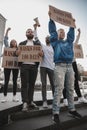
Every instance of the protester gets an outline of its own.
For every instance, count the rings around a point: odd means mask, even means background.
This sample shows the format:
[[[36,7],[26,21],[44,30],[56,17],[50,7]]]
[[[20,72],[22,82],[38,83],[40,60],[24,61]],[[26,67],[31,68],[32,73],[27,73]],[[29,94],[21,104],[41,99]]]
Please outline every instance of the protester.
[[[72,64],[74,72],[75,72],[74,77],[75,78],[74,83],[74,88],[76,93],[78,97],[78,102],[80,103],[84,102],[82,103],[87,103],[87,100],[83,97],[85,96],[82,96],[79,85],[79,76],[77,64],[75,57],[75,55],[72,63]],[[66,87],[65,86],[63,90],[63,94],[64,100],[63,101],[65,106],[69,105],[68,104],[67,99]],[[78,34],[74,43],[74,47],[76,45],[78,45],[79,40],[81,32],[80,27],[78,30]]]
[[[21,93],[23,105],[22,111],[27,111],[32,108],[38,108],[37,106],[33,101],[34,89],[35,83],[37,76],[39,62],[22,62],[20,67],[21,75],[20,73],[21,77]],[[29,28],[29,29],[26,30],[26,35],[27,39],[24,41],[20,43],[19,42],[19,46],[23,45],[27,46],[25,45],[29,46],[40,45],[40,41],[36,38],[36,41],[34,41],[34,32],[33,30]],[[20,55],[20,51],[18,49],[16,52],[17,55]],[[37,25],[34,25],[34,29],[35,29]],[[39,54],[40,56],[42,55],[40,54]]]
[[[46,91],[47,83],[47,74],[50,82],[50,83],[52,91],[52,96],[54,93],[54,67],[53,56],[54,54],[52,46],[50,44],[50,40],[49,42],[50,38],[48,35],[45,39],[46,45],[42,44],[41,44],[44,55],[40,64],[40,73],[42,85],[42,94],[43,104],[43,108],[44,108],[48,107],[47,100],[47,89]]]
[[[74,74],[72,66],[73,56],[74,56],[73,49],[74,33],[74,28],[70,27],[70,28],[67,34],[67,38],[68,39],[64,40],[65,36],[65,32],[62,28],[58,30],[58,32],[56,31],[56,27],[54,22],[51,18],[51,13],[49,10],[49,15],[50,19],[49,24],[50,42],[54,50],[54,61],[55,63],[54,74],[55,88],[53,102],[53,115],[54,121],[58,123],[59,125],[60,121],[59,118],[60,106],[60,102],[62,94],[62,93],[64,86],[64,82],[66,83],[66,87],[68,103],[69,104],[68,106],[69,110],[69,114],[77,118],[81,118],[82,116],[76,111],[74,103]]]
[[[13,78],[12,76],[13,83],[13,99],[11,99],[15,102],[19,101],[19,100],[16,95],[17,89],[17,81],[19,69],[17,69],[11,68],[13,69],[8,68],[4,68],[4,90],[3,90],[4,92],[4,96],[2,100],[2,102],[6,102],[7,100],[7,93],[8,85],[10,78],[11,71],[12,73]],[[17,48],[17,41],[14,39],[13,38],[10,42],[10,46],[9,47],[8,40],[8,33],[11,29],[12,28],[8,28],[6,31],[6,33],[4,39],[4,43],[5,47],[16,48]],[[14,55],[15,57],[15,54]]]

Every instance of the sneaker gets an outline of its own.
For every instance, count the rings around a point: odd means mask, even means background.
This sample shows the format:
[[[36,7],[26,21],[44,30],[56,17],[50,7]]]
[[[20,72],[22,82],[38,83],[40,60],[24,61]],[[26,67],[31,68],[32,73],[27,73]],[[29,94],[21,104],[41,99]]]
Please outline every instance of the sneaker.
[[[78,98],[78,103],[87,103],[87,99],[83,97],[79,97],[81,98]]]
[[[23,105],[22,111],[24,112],[28,111],[28,106],[26,102],[24,102]]]
[[[14,102],[18,102],[19,100],[16,95],[14,95],[12,101]]]
[[[53,119],[55,123],[60,123],[59,116],[59,114],[54,114],[52,119]]]
[[[48,108],[47,101],[44,101],[43,104],[43,108]]]
[[[64,106],[68,106],[68,102],[67,99],[63,99],[63,102]]]
[[[83,117],[76,111],[69,111],[69,115],[73,117],[79,119]]]
[[[59,114],[54,114],[52,119],[54,119],[52,120],[56,123],[55,128],[57,130],[62,130],[61,125],[60,119],[59,118]]]
[[[7,102],[7,96],[4,96],[2,100],[0,101],[3,103]]]
[[[36,109],[38,109],[38,106],[32,101],[30,105],[29,103],[29,108]]]

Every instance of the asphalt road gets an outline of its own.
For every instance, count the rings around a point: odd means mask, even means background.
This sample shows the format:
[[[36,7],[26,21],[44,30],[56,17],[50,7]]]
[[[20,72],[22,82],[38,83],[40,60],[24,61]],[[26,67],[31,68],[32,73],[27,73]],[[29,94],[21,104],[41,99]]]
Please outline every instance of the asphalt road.
[[[83,124],[72,128],[66,129],[69,130],[87,130],[87,122]]]

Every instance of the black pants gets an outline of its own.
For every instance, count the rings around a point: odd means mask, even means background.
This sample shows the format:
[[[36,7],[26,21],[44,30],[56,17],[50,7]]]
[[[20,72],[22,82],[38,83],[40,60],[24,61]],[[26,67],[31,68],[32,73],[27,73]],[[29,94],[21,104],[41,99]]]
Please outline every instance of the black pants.
[[[31,101],[33,101],[34,90],[35,82],[37,77],[38,67],[37,69],[36,65],[24,64],[22,64],[21,69],[21,91],[22,101],[25,102],[29,103],[30,105]]]
[[[73,77],[75,77],[74,86],[75,91],[78,97],[82,97],[79,86],[78,80],[79,78],[77,65],[75,60],[72,64],[74,72],[75,72],[75,76]],[[66,90],[64,86],[63,93],[63,97],[66,98],[67,97],[66,94]]]
[[[18,74],[19,70],[17,69],[10,69],[4,68],[4,96],[8,95],[7,94],[8,85],[10,77],[10,76],[12,70],[12,74],[13,86],[13,95],[16,95],[17,86],[17,82]]]

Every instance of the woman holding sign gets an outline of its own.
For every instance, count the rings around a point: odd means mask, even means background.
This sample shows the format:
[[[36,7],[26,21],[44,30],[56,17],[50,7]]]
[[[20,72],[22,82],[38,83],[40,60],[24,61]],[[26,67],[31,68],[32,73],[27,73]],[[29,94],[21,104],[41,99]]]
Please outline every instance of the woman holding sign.
[[[16,96],[17,86],[17,82],[18,74],[19,70],[16,68],[17,69],[11,68],[7,67],[9,68],[4,68],[4,96],[2,102],[6,102],[7,100],[7,93],[8,85],[10,78],[11,70],[12,72],[13,78],[12,76],[13,84],[13,97],[12,101],[16,102],[19,101]],[[5,35],[4,39],[4,43],[5,47],[6,47],[13,48],[17,48],[17,41],[14,39],[13,38],[10,42],[10,47],[9,47],[8,40],[8,33],[11,29],[12,28],[8,28]],[[15,56],[14,53],[13,56]]]

